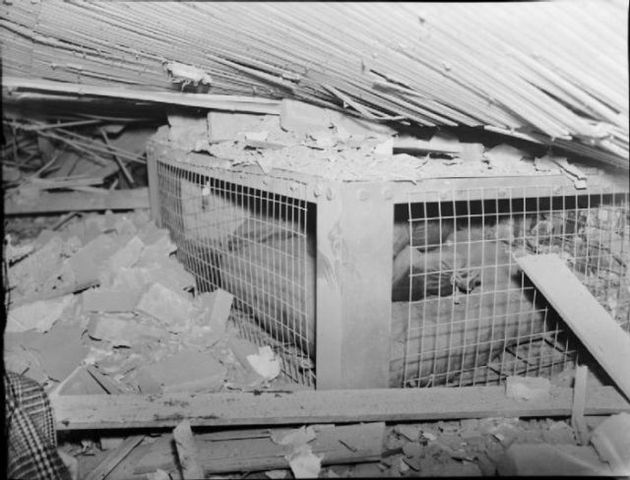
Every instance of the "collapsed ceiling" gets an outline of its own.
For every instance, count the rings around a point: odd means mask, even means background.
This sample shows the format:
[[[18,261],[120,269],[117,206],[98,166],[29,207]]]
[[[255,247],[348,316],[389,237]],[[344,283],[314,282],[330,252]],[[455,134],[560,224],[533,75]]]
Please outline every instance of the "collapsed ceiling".
[[[50,91],[46,82],[33,86],[33,80],[50,80],[87,86],[122,87],[132,91],[194,92],[200,97],[210,95],[234,95],[276,99],[291,97],[373,120],[433,127],[477,127],[539,143],[553,145],[620,167],[628,168],[628,133],[627,1],[598,1],[489,4],[270,3],[122,2],[44,1],[3,3],[0,36],[3,46],[3,81],[5,88]]]

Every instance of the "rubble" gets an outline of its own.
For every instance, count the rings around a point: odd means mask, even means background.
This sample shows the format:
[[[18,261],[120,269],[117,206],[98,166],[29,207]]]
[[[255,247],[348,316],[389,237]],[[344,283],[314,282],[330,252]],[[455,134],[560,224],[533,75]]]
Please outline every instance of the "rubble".
[[[607,462],[612,470],[615,476],[630,476],[630,414],[626,413],[620,413],[609,417],[596,427],[592,434],[590,441],[595,448],[601,459]]]
[[[238,332],[230,318],[234,296],[223,290],[197,293],[194,278],[172,255],[177,250],[166,230],[156,228],[144,211],[131,214],[90,215],[69,220],[59,231],[43,230],[29,246],[13,245],[22,253],[10,264],[9,277],[12,294],[6,337],[10,342],[4,353],[6,365],[53,389],[66,379],[70,380],[61,390],[66,393],[89,393],[157,391],[214,391],[226,388],[237,389],[273,382],[280,363],[267,353],[275,374],[266,373],[266,380],[255,372],[246,360],[247,354],[259,354],[257,346],[238,360],[228,345]],[[65,282],[90,281],[93,287],[65,295],[57,288],[51,289],[49,279],[63,276]],[[33,294],[58,295],[50,299],[29,301]],[[45,279],[33,273],[39,268],[38,261],[47,273]]]

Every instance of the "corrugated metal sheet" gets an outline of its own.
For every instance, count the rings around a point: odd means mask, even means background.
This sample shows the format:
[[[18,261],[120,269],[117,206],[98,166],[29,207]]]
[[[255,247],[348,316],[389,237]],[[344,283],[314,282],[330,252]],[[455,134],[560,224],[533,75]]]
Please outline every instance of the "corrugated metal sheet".
[[[164,63],[175,61],[199,67],[213,77],[209,93],[262,96],[272,98],[289,96],[325,106],[343,108],[362,117],[377,119],[407,119],[427,126],[442,125],[489,126],[504,133],[517,132],[552,144],[556,138],[564,147],[624,166],[628,164],[628,128],[627,1],[597,0],[494,4],[354,3],[328,3],[62,2],[58,1],[22,2],[2,6],[3,75],[99,85],[123,85],[134,88],[170,90],[180,88],[169,81]]]

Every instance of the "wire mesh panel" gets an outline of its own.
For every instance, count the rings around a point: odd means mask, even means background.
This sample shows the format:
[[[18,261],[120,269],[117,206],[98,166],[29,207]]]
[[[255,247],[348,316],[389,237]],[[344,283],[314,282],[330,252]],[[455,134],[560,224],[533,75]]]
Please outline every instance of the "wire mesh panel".
[[[178,247],[178,258],[195,277],[199,291],[210,291],[220,287],[234,295],[236,308],[231,318],[238,325],[242,335],[260,345],[270,345],[282,358],[283,372],[287,378],[304,385],[314,385],[315,285],[313,236],[308,216],[309,208],[305,198],[304,185],[293,182],[296,198],[242,185],[237,182],[219,178],[210,170],[203,174],[181,167],[159,162],[158,166],[161,218]]]
[[[508,375],[551,375],[575,361],[578,344],[566,327],[517,268],[515,257],[524,254],[557,253],[625,330],[630,332],[630,282],[627,265],[630,260],[630,241],[627,192],[595,195],[554,196],[550,187],[548,196],[529,198],[524,188],[469,189],[448,201],[438,192],[428,194],[434,201],[396,205],[393,252],[391,385],[395,386],[478,385],[498,383]]]

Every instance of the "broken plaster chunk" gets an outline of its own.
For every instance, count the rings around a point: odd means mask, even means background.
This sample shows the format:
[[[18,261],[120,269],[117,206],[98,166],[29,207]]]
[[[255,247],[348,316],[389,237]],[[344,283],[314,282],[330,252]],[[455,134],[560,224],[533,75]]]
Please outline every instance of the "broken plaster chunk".
[[[142,293],[140,289],[121,289],[117,290],[113,289],[95,289],[86,291],[81,294],[83,310],[87,312],[128,312],[133,311],[139,300]]]
[[[234,296],[228,292],[222,289],[217,289],[212,292],[204,292],[195,299],[195,302],[203,312],[202,316],[206,321],[202,322],[209,326],[214,330],[218,332],[224,332],[227,320],[230,314]]]
[[[189,115],[177,115],[173,114],[168,116],[168,122],[170,126],[169,135],[169,141],[174,148],[182,150],[186,152],[196,151],[209,150],[207,118]]]
[[[494,167],[499,167],[503,166],[508,168],[516,166],[521,163],[521,160],[528,155],[526,152],[510,145],[502,143],[486,151],[484,155]]]
[[[124,247],[116,252],[109,260],[108,265],[111,270],[115,272],[121,268],[128,268],[133,266],[138,260],[144,248],[143,242],[135,235]]]
[[[398,433],[409,440],[413,442],[417,441],[419,438],[421,433],[421,429],[419,425],[398,424],[394,428],[394,432]]]
[[[211,85],[212,79],[208,73],[201,69],[192,65],[190,65],[174,61],[164,63],[164,65],[169,77],[170,81],[175,83],[192,84],[196,86],[200,84]]]
[[[186,329],[189,323],[198,313],[189,299],[164,286],[160,283],[154,283],[142,297],[136,307],[136,311],[147,314],[155,318],[164,323],[170,331],[176,332],[180,332]]]
[[[75,299],[74,295],[67,295],[62,297],[49,300],[42,300],[23,305],[10,310],[6,327],[6,332],[21,332],[34,329],[40,332],[47,332],[52,326],[61,316],[64,311],[73,306]]]
[[[270,439],[276,444],[285,446],[290,445],[297,448],[298,447],[306,444],[316,438],[316,434],[314,428],[311,426],[303,426],[288,432],[282,431],[273,432]]]
[[[147,265],[168,257],[177,250],[177,246],[172,241],[167,233],[160,233],[157,241],[155,241],[150,245],[146,245],[140,255],[137,264],[140,265]]]
[[[244,134],[245,140],[248,140],[256,142],[266,142],[268,137],[269,137],[269,132],[267,131],[258,131],[256,132],[245,132]]]
[[[618,414],[610,416],[595,428],[590,440],[601,458],[607,462],[611,467],[615,476],[630,476],[630,413],[623,412]]]
[[[265,474],[268,478],[276,480],[277,479],[283,479],[287,477],[287,471],[283,470],[269,470],[271,471],[266,471]]]
[[[393,154],[393,144],[394,146],[393,138],[389,138],[383,142],[376,145],[374,152],[375,155],[392,156]]]
[[[255,355],[248,355],[247,359],[252,368],[262,377],[266,380],[272,380],[280,374],[280,368],[281,370],[280,362],[275,354],[269,346],[259,347],[259,353]]]
[[[164,329],[155,327],[148,325],[143,325],[133,318],[125,318],[121,316],[105,316],[92,319],[88,325],[88,335],[93,339],[109,341],[115,347],[119,346],[130,347],[145,342],[155,342],[167,335]]]
[[[208,139],[212,143],[216,143],[226,141],[235,141],[244,131],[251,135],[253,133],[258,132],[261,125],[269,125],[279,127],[279,120],[277,116],[273,115],[248,114],[244,113],[233,113],[214,111],[210,111],[207,116]],[[266,141],[268,135],[262,141]]]
[[[321,463],[323,456],[314,455],[309,445],[303,445],[285,457],[289,463],[291,469],[295,478],[317,478],[321,469]]]
[[[171,480],[171,476],[165,471],[159,468],[158,468],[153,472],[151,472],[146,474],[147,480]]]
[[[551,385],[550,380],[542,377],[530,377],[508,376],[506,380],[506,397],[518,400],[523,400],[527,401],[532,400],[536,400],[541,401],[549,398]]]
[[[210,353],[194,351],[183,351],[165,358],[155,363],[142,367],[139,373],[147,376],[158,384],[164,393],[175,392],[215,392],[221,389],[228,370]]]

